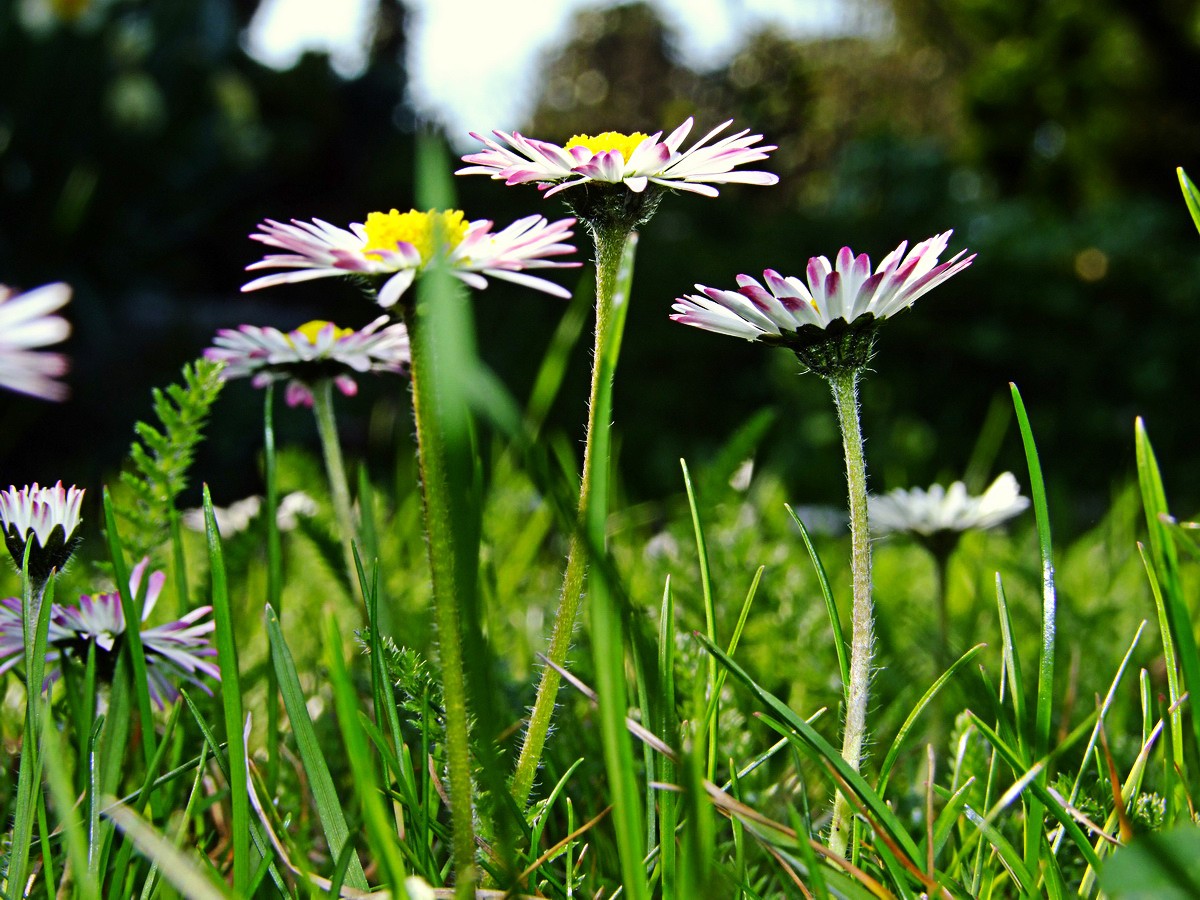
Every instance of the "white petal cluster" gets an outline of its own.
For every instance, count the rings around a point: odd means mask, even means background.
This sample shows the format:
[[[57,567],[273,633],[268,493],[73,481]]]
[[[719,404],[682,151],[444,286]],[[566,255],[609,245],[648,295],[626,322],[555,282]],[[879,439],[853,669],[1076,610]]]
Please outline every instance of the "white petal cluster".
[[[42,488],[36,483],[18,490],[14,485],[5,491],[0,491],[0,524],[6,534],[14,530],[18,537],[25,541],[32,532],[41,547],[47,547],[54,528],[62,525],[64,541],[69,539],[81,522],[81,507],[85,490],[74,487],[64,488],[61,481],[53,487]]]
[[[970,496],[963,482],[957,480],[947,488],[937,484],[927,489],[898,489],[881,496],[873,495],[868,498],[868,512],[871,530],[873,534],[906,533],[928,536],[943,532],[960,532],[993,528],[1023,512],[1030,504],[1029,499],[1021,495],[1019,485],[1012,473],[1004,472],[979,496]]]
[[[250,376],[255,387],[262,387],[276,380],[289,379],[286,398],[289,405],[312,405],[311,384],[321,378],[332,378],[344,395],[352,396],[358,391],[353,375],[377,372],[402,372],[412,362],[407,329],[402,322],[388,325],[389,319],[385,314],[360,330],[342,329],[330,322],[315,322],[289,332],[270,327],[246,325],[218,332],[213,346],[205,351],[206,358],[223,363],[222,378],[227,380]]]
[[[46,400],[61,401],[67,396],[67,387],[55,379],[67,372],[68,364],[64,355],[39,349],[60,342],[70,334],[70,325],[63,317],[51,314],[65,306],[71,298],[71,287],[61,283],[53,283],[20,294],[0,284],[0,387]]]
[[[763,171],[735,171],[741,166],[766,159],[775,145],[756,145],[763,137],[744,130],[709,143],[732,123],[731,119],[716,127],[685,151],[679,149],[695,123],[690,116],[663,141],[661,131],[643,138],[627,155],[616,149],[594,151],[582,146],[564,147],[554,143],[528,138],[516,132],[492,132],[499,141],[471,132],[488,149],[462,157],[470,165],[456,171],[456,175],[482,174],[509,184],[536,183],[544,189],[546,196],[591,182],[622,184],[635,193],[644,192],[649,184],[715,197],[718,193],[715,184],[737,183],[775,185],[779,176]]]
[[[909,307],[923,295],[971,264],[975,257],[963,251],[941,264],[938,257],[945,251],[953,231],[946,231],[908,249],[908,241],[900,243],[872,272],[869,257],[843,246],[833,265],[825,256],[811,258],[807,267],[807,282],[797,277],[784,277],[771,268],[762,273],[767,286],[747,275],[737,276],[738,291],[725,290],[696,285],[700,295],[687,295],[675,301],[673,321],[748,340],[784,339],[806,325],[824,329],[839,319],[849,323],[868,313],[879,321]]]
[[[429,261],[412,242],[402,240],[389,247],[372,247],[364,223],[351,223],[347,230],[318,219],[307,222],[292,219],[290,225],[267,219],[250,238],[286,253],[270,254],[248,266],[247,270],[279,269],[284,270],[253,279],[241,288],[245,291],[327,277],[355,275],[383,277],[377,296],[378,305],[387,308],[399,301]],[[575,220],[568,218],[552,222],[537,214],[516,221],[499,232],[492,232],[494,222],[482,220],[471,221],[461,242],[443,249],[442,258],[450,273],[475,289],[487,288],[487,276],[510,281],[562,298],[570,298],[570,291],[546,279],[526,274],[526,270],[579,267],[582,263],[561,261],[555,258],[576,251],[569,242]]]

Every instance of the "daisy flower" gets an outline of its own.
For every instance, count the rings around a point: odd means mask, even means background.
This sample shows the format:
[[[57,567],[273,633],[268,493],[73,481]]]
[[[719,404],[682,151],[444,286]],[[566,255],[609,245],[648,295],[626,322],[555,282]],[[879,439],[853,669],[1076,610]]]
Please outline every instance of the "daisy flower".
[[[250,238],[286,253],[269,254],[246,270],[279,269],[285,270],[253,279],[242,287],[244,291],[332,276],[359,275],[381,283],[376,301],[384,308],[394,305],[406,292],[420,272],[435,259],[443,260],[449,271],[472,288],[486,289],[488,277],[503,279],[568,299],[570,292],[548,280],[527,274],[527,270],[578,267],[581,263],[559,261],[553,258],[575,252],[571,243],[573,218],[550,222],[540,215],[528,216],[493,234],[491,220],[466,221],[462,211],[371,212],[364,223],[352,223],[347,230],[318,219],[307,222],[292,219],[290,225],[267,219]]]
[[[763,171],[734,171],[739,167],[766,159],[775,145],[756,145],[763,137],[744,130],[711,142],[733,122],[729,120],[715,128],[685,151],[679,149],[695,124],[690,116],[663,141],[661,130],[651,135],[639,132],[628,134],[610,131],[592,135],[575,135],[564,146],[525,137],[517,132],[492,132],[504,144],[472,132],[471,136],[483,143],[488,149],[462,157],[470,166],[457,170],[456,175],[481,174],[504,180],[507,185],[535,182],[546,196],[591,183],[622,185],[640,195],[651,185],[714,197],[719,193],[714,185],[732,183],[775,185],[779,176]]]
[[[401,323],[388,325],[388,316],[381,316],[360,330],[337,327],[334,323],[318,320],[309,322],[288,333],[275,328],[246,325],[218,332],[213,346],[205,351],[205,358],[226,364],[221,374],[225,380],[249,376],[254,387],[262,387],[274,381],[287,379],[286,402],[292,406],[313,406],[312,384],[330,378],[344,395],[353,396],[358,390],[353,375],[371,372],[403,372],[411,362],[408,329]]]
[[[234,502],[227,507],[212,507],[219,532],[225,538],[246,530],[261,511],[263,499],[260,495],[253,495]],[[298,527],[300,518],[311,518],[318,513],[317,501],[302,490],[284,495],[279,501],[276,516],[277,525],[280,531],[290,531]],[[204,534],[206,527],[204,508],[193,508],[183,512],[181,518],[182,524],[191,530]]]
[[[81,539],[78,533],[81,517],[81,505],[85,491],[76,487],[64,488],[61,481],[53,487],[42,488],[36,483],[20,489],[10,486],[8,490],[0,492],[0,526],[3,530],[5,543],[18,569],[23,565],[26,546],[32,539],[29,567],[30,577],[43,584],[52,570],[61,571]]]
[[[955,481],[948,489],[936,484],[928,489],[894,490],[882,496],[874,495],[869,498],[869,513],[873,528],[878,534],[909,533],[919,537],[931,538],[943,533],[957,535],[970,530],[990,529],[1016,516],[1029,507],[1031,500],[1021,495],[1019,485],[1013,473],[1004,472],[979,496],[970,496],[963,481]]]
[[[738,291],[695,285],[700,294],[676,299],[672,320],[696,327],[749,340],[784,345],[794,350],[804,363],[819,373],[832,368],[865,366],[878,322],[908,308],[921,296],[970,265],[976,256],[964,250],[945,262],[939,262],[953,231],[947,231],[909,248],[905,240],[872,271],[869,257],[843,246],[832,266],[825,256],[809,259],[806,281],[767,269],[762,273],[766,286],[748,275],[738,275]]]
[[[70,286],[55,282],[21,294],[0,284],[0,387],[46,400],[62,401],[67,395],[67,387],[54,379],[65,374],[68,368],[67,357],[57,353],[47,352],[37,349],[63,341],[70,333],[70,324],[62,317],[50,314],[66,305],[72,296]]]
[[[160,709],[178,696],[177,681],[186,681],[212,693],[199,676],[204,675],[220,680],[219,667],[210,660],[217,654],[207,637],[215,628],[213,620],[202,621],[211,611],[211,605],[194,609],[181,619],[140,631],[147,667],[148,687],[151,699]],[[52,605],[48,643],[46,687],[61,677],[63,657],[86,661],[90,648],[95,647],[98,673],[110,678],[127,629],[118,592],[81,596],[77,606]],[[23,658],[20,601],[10,597],[0,602],[0,673],[8,670]],[[140,623],[145,623],[155,606],[167,578],[161,571],[149,575]],[[129,588],[135,601],[150,561],[144,558],[131,572]]]

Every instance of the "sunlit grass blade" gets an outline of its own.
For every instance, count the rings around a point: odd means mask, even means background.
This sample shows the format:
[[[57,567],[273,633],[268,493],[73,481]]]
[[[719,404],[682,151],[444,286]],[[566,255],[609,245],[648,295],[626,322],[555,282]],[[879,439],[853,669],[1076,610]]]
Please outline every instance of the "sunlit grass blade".
[[[699,568],[707,639],[716,644],[715,605],[712,589],[709,561],[703,527],[689,470],[685,460],[681,459],[680,463],[691,514]],[[704,757],[706,761],[706,777],[712,781],[715,777],[718,740],[717,719],[719,715],[719,696],[716,687],[717,664],[715,657],[709,656],[706,667],[706,695],[708,699],[709,709],[703,724],[705,742]]]
[[[110,796],[103,800],[106,809],[105,814],[130,838],[141,853],[156,863],[162,876],[190,900],[223,900],[240,894],[236,891],[231,894],[208,877],[206,873],[190,856],[179,849],[130,808],[123,805]]]
[[[1164,601],[1167,621],[1174,643],[1184,688],[1194,698],[1200,690],[1200,658],[1188,603],[1181,583],[1177,551],[1162,519],[1169,514],[1165,492],[1158,464],[1143,422],[1139,417],[1135,424],[1135,441],[1138,476],[1145,512],[1152,561]],[[1194,752],[1200,752],[1200,715],[1191,715],[1193,746]]]
[[[34,824],[41,795],[41,753],[39,748],[42,708],[42,689],[46,648],[55,581],[53,575],[42,585],[35,588],[29,576],[30,549],[33,542],[27,541],[22,564],[22,632],[25,651],[26,701],[21,753],[18,765],[18,779],[7,875],[10,889],[24,889]],[[29,627],[33,624],[32,636]]]
[[[1013,722],[1018,743],[1023,750],[1028,751],[1026,744],[1025,729],[1027,720],[1025,707],[1026,693],[1022,667],[1015,640],[1011,614],[1001,575],[997,571],[995,579],[999,622],[1001,630],[1005,680],[1009,690],[1013,712]]]
[[[760,566],[755,573],[745,598],[727,648],[726,653],[732,658],[735,654],[748,618],[751,606],[755,597],[766,566]],[[717,675],[710,692],[703,722],[704,727],[710,738],[715,740],[716,723],[719,712],[719,699],[728,674],[725,669],[721,669]],[[710,774],[709,780],[713,780]]]
[[[1187,175],[1181,166],[1177,170],[1179,180],[1188,209],[1197,228],[1200,229],[1200,194],[1195,185]]]
[[[964,666],[984,649],[985,644],[977,644],[962,655],[931,685],[913,707],[899,730],[880,767],[877,790],[880,795],[885,794],[892,769],[898,759],[905,739],[922,712],[950,679]]]
[[[1059,800],[1045,785],[1045,774],[1050,760],[1043,758],[1025,771],[1020,752],[1011,747],[984,721],[972,713],[974,724],[997,751],[1006,764],[1018,775],[1018,789],[1026,787],[1037,796],[1038,801],[1063,827],[1067,836],[1090,865],[1097,865],[1098,861],[1090,843],[1074,819]],[[1054,859],[1052,854],[1042,852],[1045,836],[1039,821],[1037,831],[1037,852],[1031,856],[1027,855],[1028,859]],[[1069,741],[1057,747],[1055,753],[1062,753],[1068,748]],[[1010,788],[1011,797],[1015,797],[1018,791]],[[996,806],[1007,805],[1003,797]]]
[[[1144,620],[1139,626],[1115,674],[1108,691],[1098,707],[1097,720],[1091,735],[1082,755],[1081,763],[1067,800],[1072,804],[1076,802],[1090,761],[1108,713],[1112,708],[1117,696],[1117,692],[1128,666],[1147,624]],[[1054,845],[1056,850],[1060,841],[1056,841]]]
[[[634,772],[632,746],[624,724],[626,711],[625,656],[625,625],[609,577],[601,560],[593,560],[590,576],[589,607],[596,687],[600,700],[601,734],[611,799],[625,895],[633,900],[645,900],[649,895],[643,861],[645,854],[641,800]],[[585,484],[590,484],[590,495],[582,504],[584,538],[588,545],[604,553],[610,494],[612,391],[625,318],[628,310],[636,234],[620,242],[612,234],[604,241],[598,241],[598,266],[605,274],[605,285],[598,293],[598,304],[608,308],[597,315],[612,317],[605,327],[598,318],[593,397],[589,415],[589,446],[584,474]]]
[[[67,859],[71,859],[71,870],[75,872],[76,895],[85,900],[98,899],[100,884],[91,874],[88,862],[88,835],[76,809],[71,774],[61,737],[51,718],[42,719],[42,740],[46,777],[58,816],[59,824],[66,845]],[[46,838],[42,838],[43,852],[47,847]],[[47,878],[48,889],[54,878]]]
[[[405,867],[396,843],[396,836],[389,823],[382,799],[384,792],[359,720],[359,703],[343,654],[341,633],[332,613],[325,622],[325,656],[336,706],[338,722],[353,776],[355,792],[360,805],[370,847],[384,878],[394,891],[401,889],[406,874]]]
[[[236,892],[245,893],[250,883],[251,870],[249,829],[250,823],[246,781],[245,749],[240,737],[243,717],[243,688],[241,683],[232,607],[230,602],[222,546],[208,487],[204,485],[203,504],[210,564],[214,633],[218,664],[221,674],[221,695],[228,754],[233,858],[233,887]],[[170,879],[170,874],[164,870],[164,875]]]
[[[342,799],[338,793],[327,765],[325,753],[319,742],[310,718],[293,659],[284,637],[275,611],[269,605],[265,611],[266,627],[271,650],[271,657],[300,758],[311,790],[319,821],[333,857],[338,859],[349,842],[349,831],[342,808]],[[360,863],[356,856],[349,861],[345,880],[347,885],[362,890],[368,890],[368,884]]]
[[[1040,461],[1029,420],[1019,391],[1015,383],[1010,385],[1030,478],[1030,492],[1033,503],[1041,562],[1042,598],[1041,635],[1032,755],[1036,758],[1043,758],[1049,752],[1054,696],[1054,678],[1056,654],[1057,599],[1047,499]],[[1042,828],[1042,811],[1039,807],[1040,795],[1035,791],[1038,801],[1029,802],[1026,812],[1025,851],[1027,858],[1034,858],[1040,851]],[[1044,771],[1037,779],[1043,789],[1049,779]]]
[[[834,643],[844,694],[849,688],[849,664],[841,622],[825,568],[811,540],[807,529],[791,506],[785,504],[786,509],[798,528],[811,560],[819,583],[833,634]]]
[[[469,378],[478,367],[471,307],[460,286],[442,266],[428,266],[417,286],[415,305],[404,306],[412,352],[412,395],[425,514],[425,525],[445,708],[456,884],[460,898],[469,896],[476,879],[475,807],[469,731],[471,715],[489,717],[492,711],[483,699],[491,689],[486,672],[487,651],[479,627],[477,576],[480,529],[480,504]],[[447,209],[453,195],[443,148],[428,135],[418,143],[417,166],[418,204],[426,208]],[[493,734],[487,722],[477,718],[480,733]],[[469,712],[469,695],[473,692],[479,700]]]
[[[678,724],[676,715],[675,648],[676,628],[673,597],[669,575],[665,582],[661,607],[658,637],[658,662],[660,702],[658,706],[658,718],[654,730],[660,740],[667,744],[673,744],[678,737]],[[660,792],[658,796],[658,835],[662,893],[664,897],[676,896],[678,880],[675,834],[678,818],[679,799],[671,792]],[[677,778],[675,762],[668,755],[658,755],[656,764],[657,780],[664,784],[674,784]]]
[[[917,848],[896,815],[860,774],[852,769],[842,758],[840,752],[783,702],[760,686],[736,663],[719,648],[698,634],[698,639],[738,681],[742,683],[782,723],[799,739],[798,745],[808,756],[829,767],[864,805],[889,836],[911,860],[920,858]]]
[[[124,635],[123,648],[131,666],[133,693],[136,699],[143,736],[142,744],[145,762],[148,766],[155,753],[156,741],[144,650],[138,625],[142,620],[141,610],[149,580],[148,576],[142,579],[136,598],[130,594],[130,578],[118,529],[115,511],[109,491],[105,486],[103,493],[103,506],[106,532],[116,588],[119,594],[124,620],[127,624]]]

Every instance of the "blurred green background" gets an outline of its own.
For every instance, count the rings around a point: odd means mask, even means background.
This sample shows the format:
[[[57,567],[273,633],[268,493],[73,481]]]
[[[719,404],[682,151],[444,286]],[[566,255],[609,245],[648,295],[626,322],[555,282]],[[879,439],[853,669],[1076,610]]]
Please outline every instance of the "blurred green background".
[[[720,70],[694,71],[682,64],[675,36],[650,6],[606,4],[577,14],[568,40],[543,59],[538,107],[522,131],[558,141],[576,132],[667,129],[695,114],[698,134],[729,117],[781,147],[764,167],[781,174],[778,188],[727,187],[719,199],[672,197],[645,230],[615,401],[623,477],[631,499],[652,499],[679,490],[678,457],[702,463],[760,408],[778,411],[758,458],[779,473],[794,504],[841,503],[844,492],[835,425],[824,387],[784,353],[677,326],[667,319],[672,300],[699,282],[730,287],[736,274],[770,267],[801,275],[809,255],[832,255],[845,243],[878,259],[900,242],[955,228],[951,248],[978,251],[975,265],[886,325],[862,398],[874,490],[960,477],[971,459],[1024,474],[1014,429],[991,445],[979,436],[991,408],[1003,432],[1009,380],[1018,383],[1031,412],[1060,527],[1079,530],[1095,522],[1133,469],[1132,422],[1145,415],[1177,508],[1186,514],[1200,504],[1200,467],[1190,466],[1200,433],[1194,409],[1200,290],[1200,241],[1180,197],[1175,166],[1200,174],[1200,5],[1182,0],[882,0],[861,6],[867,27],[860,36],[795,40],[757,33]],[[117,470],[137,419],[149,415],[149,387],[166,383],[223,328],[246,322],[289,328],[316,317],[359,326],[377,313],[349,284],[328,280],[242,296],[243,268],[262,254],[246,237],[263,217],[361,221],[370,210],[411,206],[415,115],[407,98],[404,62],[411,13],[394,0],[379,3],[367,68],[350,80],[335,74],[323,54],[307,54],[289,71],[272,70],[246,55],[244,35],[257,0],[21,0],[0,5],[0,281],[25,288],[60,279],[74,285],[71,400],[58,406],[0,394],[0,482],[70,481],[93,488]],[[475,299],[482,355],[521,398],[565,305],[496,281]],[[260,395],[242,382],[225,391],[196,471],[223,503],[259,489]],[[350,455],[383,467],[410,447],[407,388],[395,380],[370,383],[338,409]],[[480,177],[456,180],[465,213],[502,224],[532,212],[566,215],[558,201]],[[581,345],[552,422],[581,443],[589,355]],[[308,413],[285,411],[278,416],[283,441],[315,441]]]

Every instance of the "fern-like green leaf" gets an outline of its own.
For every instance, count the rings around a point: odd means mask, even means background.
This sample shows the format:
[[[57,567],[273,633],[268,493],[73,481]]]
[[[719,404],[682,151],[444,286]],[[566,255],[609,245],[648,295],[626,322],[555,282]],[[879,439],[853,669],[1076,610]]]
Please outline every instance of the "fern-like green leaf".
[[[119,479],[127,491],[117,505],[118,516],[130,526],[121,536],[131,559],[157,555],[165,545],[162,537],[170,532],[177,497],[187,486],[187,476],[212,407],[224,385],[219,376],[223,364],[200,359],[182,367],[182,383],[172,384],[165,391],[157,388],[152,391],[153,409],[159,426],[138,421],[133,428],[137,438],[131,445],[127,461]]]

